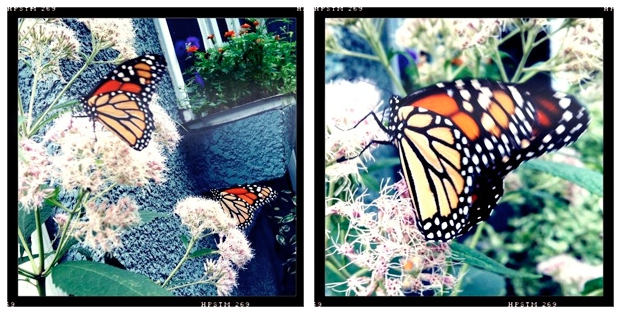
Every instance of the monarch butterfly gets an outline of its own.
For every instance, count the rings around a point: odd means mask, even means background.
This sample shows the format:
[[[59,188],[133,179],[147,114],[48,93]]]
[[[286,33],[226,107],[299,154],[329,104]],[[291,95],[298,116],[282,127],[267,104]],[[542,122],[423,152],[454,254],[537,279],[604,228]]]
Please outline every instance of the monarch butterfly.
[[[106,75],[88,95],[80,99],[88,117],[92,120],[101,122],[105,127],[117,135],[134,149],[139,151],[145,148],[149,143],[154,127],[152,114],[148,106],[154,92],[156,83],[162,79],[166,64],[162,55],[145,55],[134,59],[128,60]]]
[[[390,101],[389,124],[385,128],[374,113],[370,113],[389,136],[389,141],[374,141],[374,143],[394,144],[398,150],[405,179],[417,217],[417,227],[428,241],[448,241],[469,231],[472,227],[488,218],[503,194],[503,178],[525,161],[559,149],[576,141],[588,126],[589,118],[587,113],[574,97],[549,90],[531,90],[519,85],[473,79],[441,83],[416,91],[404,98],[392,97]]]
[[[209,197],[219,202],[223,210],[231,216],[236,222],[239,229],[244,230],[253,222],[255,211],[264,205],[274,200],[277,196],[276,191],[269,187],[253,185],[239,185],[239,186],[223,190],[211,189]]]

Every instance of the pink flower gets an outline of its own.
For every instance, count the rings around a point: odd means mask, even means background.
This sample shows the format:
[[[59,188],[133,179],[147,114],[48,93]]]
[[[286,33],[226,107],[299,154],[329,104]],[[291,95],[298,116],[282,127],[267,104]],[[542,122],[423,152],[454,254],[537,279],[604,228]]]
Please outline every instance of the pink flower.
[[[237,273],[232,266],[231,261],[219,257],[216,261],[209,259],[204,263],[206,280],[202,282],[216,286],[218,296],[229,296],[237,285]]]
[[[586,282],[592,279],[603,276],[602,265],[595,266],[581,261],[570,255],[558,255],[547,260],[539,263],[537,267],[537,271],[545,275],[552,276],[554,280],[562,285],[566,288],[566,292],[576,295],[582,291]]]
[[[49,160],[45,146],[30,139],[22,139],[19,144],[18,179],[18,200],[24,210],[28,210],[41,206],[44,199],[51,195],[55,189],[49,187],[52,165]]]
[[[87,19],[79,19],[80,22],[84,23],[91,33],[94,39],[100,44],[114,49],[120,52],[120,59],[132,59],[138,56],[134,47],[136,33],[133,26],[132,20],[128,18],[117,18],[113,19],[103,18],[89,18]]]
[[[236,222],[224,212],[218,202],[200,197],[189,197],[178,202],[175,208],[174,213],[180,217],[182,224],[188,227],[190,232],[194,237],[201,236],[206,230],[210,230],[211,233],[227,233],[232,229],[236,227]]]
[[[230,261],[240,268],[244,268],[242,267],[253,258],[254,254],[249,242],[244,234],[238,228],[234,228],[227,231],[224,237],[220,235],[220,240],[217,244],[221,257]],[[222,240],[222,237],[226,239]]]
[[[52,178],[67,191],[81,188],[86,189],[95,194],[99,192],[113,184],[119,184],[128,186],[143,187],[151,182],[158,183],[165,181],[166,159],[162,154],[160,146],[155,142],[151,142],[148,147],[141,151],[137,151],[131,148],[117,136],[100,125],[95,123],[96,128],[94,133],[92,122],[85,118],[74,118],[69,114],[65,114],[54,121],[53,125],[45,135],[45,140],[57,145],[59,149],[49,156],[50,160],[53,165]]]
[[[153,116],[156,131],[153,134],[152,140],[158,143],[161,147],[170,152],[174,151],[178,145],[181,139],[181,137],[177,129],[177,123],[173,120],[169,116],[159,103],[160,99],[158,95],[155,94],[152,99],[149,106]]]
[[[448,273],[448,267],[453,266],[449,246],[445,244],[428,245],[415,224],[414,210],[409,199],[400,197],[396,192],[398,187],[394,185],[386,185],[381,188],[379,197],[365,205],[363,195],[353,199],[354,191],[343,191],[347,201],[337,200],[330,206],[338,208],[333,210],[328,205],[327,212],[336,212],[347,220],[348,229],[342,229],[332,235],[327,232],[328,247],[326,251],[327,261],[331,257],[344,258],[344,268],[352,264],[367,271],[373,284],[361,286],[351,285],[359,280],[328,283],[327,288],[359,296],[372,294],[391,296],[403,295],[403,291],[419,293],[428,290],[440,290],[453,287],[456,279]]]
[[[140,223],[140,218],[137,206],[131,198],[123,197],[115,204],[104,202],[96,203],[93,201],[88,202],[84,205],[85,209],[84,217],[76,223],[74,236],[86,245],[94,249],[106,252],[110,252],[114,249],[121,246],[120,236],[122,231]]]

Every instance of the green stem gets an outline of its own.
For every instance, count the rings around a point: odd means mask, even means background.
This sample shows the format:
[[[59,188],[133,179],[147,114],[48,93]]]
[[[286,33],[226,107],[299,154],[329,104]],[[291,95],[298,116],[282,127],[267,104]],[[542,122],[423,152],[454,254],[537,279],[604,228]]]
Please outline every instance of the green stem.
[[[85,62],[84,64],[65,86],[46,109],[40,116],[35,123],[32,129],[37,129],[42,125],[39,125],[47,114],[53,109],[55,105],[66,92],[69,88],[75,81],[85,70],[93,61],[94,58],[98,53],[100,51],[98,46],[95,42],[93,45],[93,51]],[[34,134],[30,133],[31,128],[28,128],[28,138]]]
[[[380,61],[380,59],[376,56],[363,53],[360,53],[344,49],[336,50],[332,50],[328,49],[327,52],[332,53],[336,53],[341,54],[345,56],[355,57],[375,61]]]
[[[330,199],[327,205],[329,207],[334,204],[333,203],[333,196],[335,187],[335,183],[333,182],[329,182],[328,191],[326,196],[329,200]],[[332,221],[332,217],[331,215],[329,216],[325,216],[325,229],[329,230],[332,229],[333,225]],[[326,235],[325,237],[325,246],[326,248],[328,244],[328,240]]]
[[[385,50],[380,40],[380,36],[382,27],[382,23],[380,23],[378,27],[374,28],[370,27],[372,25],[365,25],[367,24],[371,24],[371,21],[366,23],[362,23],[364,30],[366,34],[366,39],[381,63],[387,72],[391,80],[394,84],[397,90],[400,95],[404,96],[406,95],[406,91],[390,65],[389,60],[385,52]]]
[[[24,116],[24,112],[23,103],[21,98],[21,94],[19,89],[19,87],[17,91],[18,97],[18,106],[19,116]],[[20,124],[20,128],[22,128],[21,126]]]
[[[188,245],[185,253],[183,257],[174,269],[170,274],[168,278],[166,279],[162,285],[162,287],[166,286],[174,275],[176,274],[184,262],[187,260],[191,250],[196,241],[196,237],[192,237]]]
[[[212,283],[207,281],[199,280],[199,281],[183,284],[168,288],[166,289],[169,291],[186,287],[199,284],[210,284],[214,286],[216,285]]]
[[[45,281],[45,277],[41,277],[36,279],[37,283],[36,285],[39,296],[44,297],[46,296],[46,290]]]
[[[364,276],[365,274],[370,272],[371,271],[367,268],[363,268],[353,274],[353,276],[358,277]]]
[[[18,279],[18,283],[20,281],[22,281],[31,285],[36,288],[37,287],[35,283],[34,283],[29,279]]]
[[[502,44],[520,32],[520,29],[516,29],[518,30],[514,30],[507,35],[501,38],[498,42],[497,46],[501,45]]]
[[[45,268],[45,255],[43,241],[42,223],[41,218],[40,211],[37,207],[34,211],[37,235],[37,239],[39,246],[39,269],[38,273],[40,273],[44,272]]]
[[[111,190],[119,184],[115,182],[109,186],[104,190],[99,193],[92,198],[91,201],[93,201],[103,196],[103,195]]]
[[[523,70],[523,74],[525,74],[516,82],[519,84],[521,84],[527,81],[532,77],[537,74],[541,72],[543,72],[538,69],[534,70]]]
[[[36,66],[33,66],[34,75],[33,80],[28,107],[28,111],[26,123],[26,132],[27,138],[30,138],[32,134],[30,134],[30,126],[32,122],[32,116],[34,109],[33,107],[34,105],[35,92],[40,78],[41,59],[37,59],[35,62],[37,63]]]
[[[464,276],[469,268],[469,263],[464,263],[460,269],[456,283],[450,296],[457,296],[460,290],[463,280]],[[484,228],[485,223],[480,223],[470,241],[468,245],[469,248],[474,249],[478,242],[480,238]]]
[[[34,261],[34,257],[27,243],[27,240],[19,227],[18,228],[18,236],[21,244],[27,254],[29,258],[31,263],[32,269],[36,271],[36,264]]]
[[[39,273],[43,273],[45,270],[45,257],[43,239],[42,223],[39,209],[36,207],[34,211],[36,227],[37,235],[37,239],[39,246],[39,258],[40,262],[39,269]],[[37,289],[40,296],[45,296],[46,294],[45,283],[46,277],[41,275],[37,279]]]
[[[85,193],[86,192],[80,191],[76,200],[75,207],[71,210],[63,206],[63,209],[68,212],[69,215],[66,223],[63,227],[61,232],[60,241],[57,248],[52,261],[50,264],[50,269],[59,261],[62,256],[59,252],[63,251],[65,246],[70,239],[68,234],[71,234],[73,229],[69,232],[69,228],[73,227],[77,224],[73,223],[75,215],[81,211],[82,203]],[[42,274],[43,276],[47,276],[50,272],[49,271]]]
[[[459,66],[456,70],[451,73],[451,79],[448,79],[448,81],[452,81],[460,72],[466,68],[466,66],[463,62],[463,64]],[[477,58],[476,58],[477,60],[479,59]],[[473,76],[476,77],[478,76]]]
[[[18,274],[25,277],[33,279],[35,279],[37,275],[28,271],[18,267]]]
[[[539,40],[533,43],[533,47],[537,47],[540,44],[549,39],[554,35],[565,28],[567,26],[569,26],[569,21],[568,23],[566,18],[562,24],[562,25],[549,34],[548,34]]]
[[[350,276],[350,275],[347,276],[342,273],[342,271],[346,271],[344,269],[340,270],[340,268],[335,264],[334,263],[335,260],[331,258],[325,261],[325,268],[330,268],[332,272],[340,278],[343,282],[347,281]]]
[[[330,199],[327,205],[330,206],[334,205],[333,204],[333,199],[335,187],[335,183],[334,182],[330,182],[328,188],[328,192],[327,196],[329,200]]]
[[[523,56],[520,61],[517,68],[515,73],[510,82],[516,82],[520,80],[520,75],[521,75],[526,62],[529,56],[533,49],[533,44],[535,39],[535,35],[528,32],[527,32],[526,36],[526,40],[523,46]]]
[[[475,61],[475,63],[473,69],[473,77],[479,77],[480,68],[482,65],[481,66],[482,61],[480,56],[478,55],[479,56],[474,59]]]
[[[498,46],[496,46],[495,49],[496,61],[499,71],[501,75],[502,81],[507,82],[509,81],[503,64]]]

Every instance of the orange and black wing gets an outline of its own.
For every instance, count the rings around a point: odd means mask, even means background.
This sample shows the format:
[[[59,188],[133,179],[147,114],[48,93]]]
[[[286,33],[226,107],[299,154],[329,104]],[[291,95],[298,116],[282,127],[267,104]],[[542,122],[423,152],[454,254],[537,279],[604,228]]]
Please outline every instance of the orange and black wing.
[[[465,232],[478,223],[487,219],[503,194],[503,178],[524,161],[561,148],[575,141],[587,128],[588,116],[585,110],[573,97],[550,91],[524,89],[522,86],[472,79],[439,84],[419,90],[403,99],[392,97],[389,131],[399,152],[404,174],[418,218],[417,222],[420,230],[428,240],[447,241]]]
[[[229,214],[236,222],[238,227],[243,230],[249,226],[253,221],[255,212],[264,205],[272,201],[277,197],[276,193],[272,188],[268,187],[253,185],[243,185],[223,190],[212,190],[213,198],[221,204],[223,210]]]
[[[85,97],[81,101],[89,117],[100,122],[108,129],[112,131],[136,150],[142,150],[148,145],[154,128],[152,114],[148,106],[154,92],[156,84],[162,79],[166,65],[163,57],[159,55],[145,55],[126,62],[120,65],[101,80],[97,86]]]

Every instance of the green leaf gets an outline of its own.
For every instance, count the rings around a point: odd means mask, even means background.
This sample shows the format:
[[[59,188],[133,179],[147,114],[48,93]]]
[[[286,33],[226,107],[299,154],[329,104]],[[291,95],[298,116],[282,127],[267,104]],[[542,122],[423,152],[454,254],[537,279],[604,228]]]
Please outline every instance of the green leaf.
[[[512,269],[508,268],[492,259],[480,252],[462,244],[452,241],[450,245],[453,253],[458,258],[462,259],[464,263],[492,272],[509,277],[517,277],[527,279],[537,279],[542,277],[541,275],[519,272]]]
[[[180,234],[180,239],[183,244],[184,247],[186,248],[189,244],[189,239],[186,235],[182,234],[181,236]]]
[[[551,175],[565,179],[582,187],[594,194],[601,196],[603,196],[603,175],[598,172],[584,168],[577,167],[572,165],[541,160],[532,160],[520,165],[523,167],[545,172]]]
[[[19,206],[18,211],[18,226],[25,238],[28,240],[37,227],[35,220],[34,209],[27,211],[23,207]],[[41,223],[44,223],[54,212],[54,205],[50,204],[48,201],[44,201],[43,205],[39,208],[40,212]],[[57,188],[50,197],[56,198],[58,194],[59,190]],[[18,243],[20,243],[19,238],[18,239]]]
[[[65,253],[73,246],[78,243],[78,240],[73,237],[72,237],[68,239],[68,240],[65,244],[61,250],[57,251],[57,254],[60,256],[64,256]]]
[[[285,238],[283,238],[285,237],[279,234],[277,234],[276,237],[276,239],[280,245],[285,246],[286,242]]]
[[[500,54],[501,59],[505,59],[505,58],[509,59],[513,61],[516,60],[515,58],[508,53],[507,52],[499,51],[499,56]],[[492,58],[495,59],[495,57]]]
[[[54,267],[51,272],[54,282],[54,284],[70,295],[79,296],[171,296],[174,295],[162,287],[156,284],[146,276],[135,273],[104,264],[86,261],[74,261],[60,264]]]
[[[371,173],[377,170],[394,167],[395,166],[400,165],[400,159],[391,157],[390,158],[386,158],[373,162],[372,164],[367,167],[367,171]]]
[[[295,219],[295,215],[290,213],[285,216],[284,217],[279,223],[282,224],[288,223],[294,220]]]
[[[21,264],[30,260],[31,259],[27,256],[22,256],[18,258],[18,264]],[[56,252],[52,251],[44,254],[45,259]],[[33,258],[38,258],[39,254],[33,254]]]
[[[362,173],[361,175],[360,173],[361,180],[364,186],[366,186],[368,189],[376,191],[380,190],[380,186],[379,183],[376,178],[374,178],[371,174],[367,173]]]
[[[586,296],[587,295],[594,295],[599,296],[603,295],[603,277],[599,277],[588,281],[585,284],[584,288],[582,292],[582,295]]]
[[[32,129],[32,133],[36,133],[43,127],[52,121],[58,118],[58,116],[70,111],[70,108],[63,108],[61,109],[55,109],[54,113],[52,113],[44,119],[43,120],[43,116],[39,117],[39,119],[35,121],[34,125],[37,125]]]
[[[502,296],[506,294],[506,285],[505,278],[500,275],[474,267],[469,267],[469,268],[464,277],[461,287],[462,291],[457,294],[460,296]],[[461,267],[458,267],[458,274],[459,271]]]
[[[155,219],[155,218],[160,217],[164,218],[166,217],[170,217],[170,215],[166,213],[163,213],[145,210],[140,210],[139,213],[141,221],[140,225],[143,225],[148,223]]]
[[[88,250],[84,248],[78,248],[77,251],[79,253],[85,257],[87,261],[92,261],[92,253]]]
[[[206,255],[217,254],[218,250],[214,249],[211,249],[206,248],[202,249],[199,249],[192,252],[189,256],[190,258],[194,258],[204,256]]]
[[[335,195],[333,196],[337,196],[341,193],[350,185],[350,181],[346,180],[336,188],[333,194]]]

